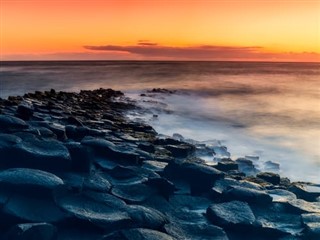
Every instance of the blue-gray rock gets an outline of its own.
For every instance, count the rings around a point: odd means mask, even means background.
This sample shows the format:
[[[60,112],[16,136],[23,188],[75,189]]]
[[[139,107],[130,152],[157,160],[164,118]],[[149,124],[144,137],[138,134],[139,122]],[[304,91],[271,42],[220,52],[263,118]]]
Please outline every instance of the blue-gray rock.
[[[234,186],[227,190],[226,190],[222,193],[223,197],[227,200],[237,200],[244,201],[249,203],[260,204],[262,205],[267,204],[272,202],[272,197],[268,195],[265,191],[259,190],[238,186]]]
[[[80,172],[90,172],[91,168],[92,157],[90,153],[86,147],[77,142],[67,142],[69,143],[65,143],[65,145],[69,151],[72,162],[72,167],[73,171]]]
[[[142,228],[136,228],[132,229],[122,230],[121,231],[113,233],[104,237],[102,240],[172,240],[176,239],[172,237],[167,234],[154,230]]]
[[[320,239],[320,214],[318,213],[314,213],[312,214],[302,214],[302,221],[306,228],[305,231],[306,239],[315,240],[316,240]]]
[[[133,164],[137,164],[139,160],[139,154],[135,153],[134,148],[133,148],[129,146],[125,147],[126,146],[117,146],[113,143],[104,139],[100,138],[86,137],[80,142],[84,145],[90,147],[95,150],[98,155],[104,156],[111,160],[113,160],[119,162],[124,162],[124,163],[128,162]]]
[[[33,240],[37,239],[46,240],[55,240],[57,236],[57,229],[54,225],[47,223],[23,223],[25,224],[20,224],[16,225],[10,229],[6,236],[7,239],[22,240]]]
[[[133,226],[135,227],[139,227],[153,229],[159,229],[167,223],[168,221],[165,215],[155,209],[138,205],[131,205],[126,208],[126,210],[133,221]]]
[[[273,172],[261,172],[256,175],[257,177],[262,179],[268,182],[273,184],[274,185],[278,185],[280,182],[280,178],[279,174],[271,173]]]
[[[39,139],[33,136],[28,137],[21,141],[18,138],[10,137],[8,135],[0,141],[0,153],[2,157],[0,161],[0,167],[5,168],[21,167],[30,168],[35,168],[48,171],[61,171],[70,169],[71,165],[71,160],[70,155],[68,150],[61,142],[54,140],[49,140]]]
[[[28,128],[29,127],[27,123],[21,119],[19,119],[19,118],[7,115],[4,115],[0,114],[0,132],[4,132],[5,133],[17,131],[23,130]]]
[[[96,226],[109,231],[129,227],[132,221],[128,214],[124,211],[118,208],[108,206],[108,205],[95,201],[83,196],[79,195],[65,195],[57,198],[57,202],[60,207],[65,211],[82,222]]]
[[[255,217],[250,207],[246,202],[236,201],[229,202],[216,204],[212,204],[207,210],[207,216],[210,221],[214,224],[220,226],[224,228],[239,228],[248,226],[252,225],[255,221]]]
[[[303,200],[310,201],[316,201],[317,198],[320,197],[320,185],[307,183],[292,183],[288,190],[296,194],[298,198],[305,199]]]
[[[144,201],[153,195],[156,195],[156,190],[152,188],[151,187],[141,183],[137,183],[139,184],[135,184],[119,185],[115,186],[111,189],[111,193],[115,196],[122,199],[127,202],[130,203],[140,203]]]
[[[26,194],[28,193],[20,194],[17,193],[10,196],[4,206],[3,206],[0,220],[2,224],[15,223],[38,222],[50,222],[48,223],[66,221],[68,215],[60,210],[56,205],[52,198],[44,197],[43,198],[42,194]]]
[[[182,240],[205,240],[209,239],[220,240],[228,240],[228,238],[224,230],[221,228],[217,226],[211,225],[204,223],[200,224],[194,223],[185,223],[178,222],[174,223],[166,224],[164,227],[167,233],[177,239]]]
[[[200,194],[209,191],[212,187],[215,181],[223,177],[224,173],[212,167],[202,164],[191,162],[173,160],[166,166],[164,171],[164,175],[171,180],[176,179],[182,179],[190,184],[191,192],[193,194]]]
[[[21,168],[13,168],[1,171],[0,172],[0,186],[2,187],[13,188],[14,190],[21,189],[28,191],[33,190],[44,190],[42,189],[52,190],[63,185],[64,183],[61,179],[54,174],[39,170],[35,169]]]

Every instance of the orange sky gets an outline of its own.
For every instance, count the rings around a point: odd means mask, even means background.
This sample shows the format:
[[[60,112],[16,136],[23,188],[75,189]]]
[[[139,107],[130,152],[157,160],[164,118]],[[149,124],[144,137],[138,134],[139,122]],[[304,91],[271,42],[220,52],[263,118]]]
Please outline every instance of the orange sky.
[[[0,15],[0,54],[2,60],[31,59],[157,59],[222,60],[320,61],[320,0],[211,0],[119,0],[115,1],[101,0],[0,0],[1,4]]]

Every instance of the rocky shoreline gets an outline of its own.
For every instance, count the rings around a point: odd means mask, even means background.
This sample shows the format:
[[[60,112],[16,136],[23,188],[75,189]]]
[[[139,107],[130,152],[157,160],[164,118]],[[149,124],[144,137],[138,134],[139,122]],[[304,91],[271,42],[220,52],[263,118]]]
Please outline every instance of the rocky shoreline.
[[[192,144],[182,139],[159,136],[151,126],[129,120],[125,115],[126,111],[139,108],[120,92],[109,89],[99,89],[92,91],[82,91],[78,93],[57,92],[53,90],[26,94],[22,97],[11,97],[0,100],[0,239],[125,239],[129,240],[204,239],[234,240],[247,239],[320,239],[320,185],[305,183],[293,183],[277,174],[265,172],[250,174],[246,170],[251,169],[252,162],[247,159],[232,160],[228,158],[221,158],[215,166],[208,166],[198,157],[198,153],[214,150],[205,145]]]

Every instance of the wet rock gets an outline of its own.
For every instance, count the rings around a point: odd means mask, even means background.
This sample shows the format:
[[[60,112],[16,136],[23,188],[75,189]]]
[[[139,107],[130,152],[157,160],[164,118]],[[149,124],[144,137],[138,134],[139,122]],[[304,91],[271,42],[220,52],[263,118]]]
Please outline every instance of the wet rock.
[[[77,142],[67,142],[69,143],[65,143],[65,145],[69,151],[72,163],[72,167],[73,171],[80,172],[90,172],[91,168],[91,166],[92,158],[90,153],[86,147]]]
[[[156,172],[158,173],[163,172],[165,168],[168,164],[169,163],[157,161],[153,161],[147,160],[149,161],[144,161],[142,167]]]
[[[0,132],[5,132],[5,133],[17,131],[23,130],[28,128],[29,127],[27,123],[21,119],[12,116],[6,115],[4,115],[0,114]]]
[[[57,235],[57,231],[56,227],[51,224],[47,223],[26,223],[24,224],[19,224],[12,227],[10,231],[6,234],[6,238],[8,239],[23,240],[32,240],[36,239],[47,240],[55,240]]]
[[[103,240],[172,240],[176,239],[164,233],[154,230],[147,229],[143,228],[133,228],[135,229],[122,230],[118,232],[116,232],[106,236],[104,236]]]
[[[255,217],[250,207],[246,202],[236,201],[231,201],[231,202],[216,204],[212,204],[207,210],[207,217],[212,223],[225,228],[238,228],[251,226],[255,221]]]
[[[33,190],[39,191],[40,190],[53,190],[64,185],[63,180],[53,174],[39,170],[35,169],[19,168],[14,168],[12,169],[8,169],[0,172],[0,186],[7,188],[13,188],[14,190],[21,189],[28,191]]]
[[[124,228],[130,226],[131,219],[127,213],[119,209],[94,201],[82,196],[78,196],[66,196],[58,198],[57,201],[60,207],[67,212],[79,220],[84,222],[88,224],[91,224],[109,231]]]
[[[144,151],[151,153],[154,153],[155,152],[155,148],[153,144],[147,143],[139,143],[138,148],[139,148]]]
[[[167,223],[168,221],[164,214],[163,214],[155,209],[138,205],[130,205],[126,210],[133,221],[133,226],[136,227],[142,227],[152,229],[160,229],[163,225]]]
[[[262,172],[257,174],[257,177],[262,179],[266,181],[275,185],[278,185],[280,182],[280,178],[279,174],[277,174],[269,172]]]
[[[83,188],[84,190],[88,189],[100,192],[109,192],[111,188],[111,185],[109,181],[100,174],[97,172],[94,173],[84,179]]]
[[[253,164],[251,160],[244,158],[240,158],[236,160],[237,165],[238,163],[239,171],[243,172],[248,176],[254,175],[258,172],[254,165]]]
[[[75,117],[71,116],[67,118],[67,122],[70,124],[78,126],[84,126],[82,122],[78,119]]]
[[[119,209],[127,209],[127,207],[126,203],[122,200],[108,193],[102,192],[90,191],[86,191],[82,193],[82,195],[89,199],[91,199],[95,201],[96,202],[101,203],[108,206],[112,208]]]
[[[286,202],[297,199],[296,198],[296,195],[293,193],[289,191],[281,189],[275,189],[271,190],[268,190],[267,192],[272,198],[274,203],[275,202]]]
[[[170,151],[173,157],[180,158],[185,158],[194,154],[195,150],[195,147],[193,145],[185,144],[182,144],[178,145],[166,145],[165,148]]]
[[[170,217],[171,222],[190,223],[199,224],[206,223],[207,219],[204,216],[208,207],[208,206],[213,202],[207,198],[203,197],[186,195],[173,195],[169,199],[170,208],[163,211],[167,214],[166,215]]]
[[[304,232],[305,232],[305,239],[316,240],[318,240],[320,237],[320,214],[312,213],[314,214],[302,214],[302,221],[306,228]]]
[[[47,222],[49,223],[66,221],[68,215],[61,211],[56,205],[53,200],[46,197],[44,197],[40,194],[32,194],[30,195],[26,193],[20,194],[12,194],[8,200],[5,204],[2,209],[2,214],[0,211],[0,218],[1,224],[5,225],[12,223],[39,222]]]
[[[238,186],[234,186],[227,190],[226,190],[222,193],[224,198],[228,200],[238,200],[248,202],[248,203],[261,204],[261,205],[271,203],[272,201],[272,197],[270,196],[264,191],[249,188]]]
[[[114,186],[111,191],[111,193],[115,196],[120,198],[129,203],[133,203],[137,204],[142,202],[144,201],[151,196],[157,193],[156,192],[156,191],[150,187],[146,185],[141,183],[136,183],[138,184],[120,185]]]
[[[181,178],[190,184],[191,190],[193,194],[197,194],[201,193],[206,192],[211,189],[213,185],[215,180],[222,178],[224,174],[218,170],[212,167],[197,163],[189,162],[180,162],[175,160],[170,162],[165,168],[164,175],[171,179]]]
[[[154,189],[155,189],[163,196],[167,199],[169,198],[169,196],[173,194],[176,189],[173,183],[165,178],[160,177],[158,178],[149,178],[146,184]]]
[[[86,137],[80,143],[84,145],[90,147],[99,154],[117,162],[129,162],[133,164],[139,163],[138,162],[139,158],[139,154],[135,153],[133,148],[132,147],[122,148],[118,146],[117,146],[111,142],[100,138],[96,138]]]
[[[288,190],[296,194],[298,198],[305,199],[303,200],[310,201],[316,201],[316,200],[320,195],[320,186],[315,184],[303,183],[293,183],[289,188]]]
[[[299,213],[320,213],[320,202],[308,202],[304,200],[300,199],[296,199],[286,202],[285,204],[288,208],[294,212]]]
[[[209,239],[222,240],[228,240],[228,238],[226,234],[222,228],[213,225],[209,225],[204,223],[200,224],[188,223],[182,223],[176,222],[178,223],[174,223],[166,224],[164,228],[168,234],[176,238],[176,239],[191,240],[205,240]]]
[[[0,163],[3,168],[18,167],[37,168],[42,170],[51,171],[60,171],[70,169],[71,165],[71,160],[70,155],[68,150],[61,142],[54,140],[41,140],[34,137],[27,138],[23,141],[19,141],[16,137],[15,140],[17,143],[10,146],[8,142],[13,143],[13,138],[8,138],[8,135],[5,139],[6,143],[0,146],[0,153],[5,157]]]
[[[301,221],[301,216],[288,210],[286,206],[282,203],[273,203],[267,206],[253,206],[252,209],[256,218],[257,224],[261,226],[257,230],[258,234],[260,232],[266,236],[266,239],[276,239],[282,236],[287,235],[296,236],[300,234],[303,228]]]
[[[19,104],[17,110],[17,114],[21,119],[25,120],[29,120],[32,116],[34,112],[34,108],[33,108],[32,104],[31,104],[27,102],[23,102]]]
[[[221,171],[227,172],[233,170],[238,170],[238,164],[232,160],[230,159],[223,159],[215,166],[213,166],[217,169]]]

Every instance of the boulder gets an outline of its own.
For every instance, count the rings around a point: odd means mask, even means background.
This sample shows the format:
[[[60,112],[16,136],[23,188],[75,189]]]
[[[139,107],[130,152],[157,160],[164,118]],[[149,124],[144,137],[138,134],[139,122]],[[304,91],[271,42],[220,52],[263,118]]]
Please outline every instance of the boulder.
[[[40,194],[37,195],[24,193],[23,194],[17,193],[16,194],[12,194],[5,204],[2,209],[2,214],[0,211],[0,218],[1,224],[5,225],[10,223],[43,222],[47,222],[49,223],[66,221],[68,215],[60,210],[56,205],[53,199],[47,197]]]
[[[229,202],[216,204],[213,204],[207,208],[207,216],[210,221],[215,224],[224,228],[235,228],[239,229],[239,228],[251,226],[255,221],[255,217],[250,207],[246,202],[236,201]]]
[[[21,119],[12,116],[6,115],[4,115],[0,114],[0,132],[8,133],[12,132],[19,131],[26,129],[29,127],[27,123]]]
[[[228,240],[228,238],[225,232],[222,228],[204,223],[200,224],[190,223],[183,223],[178,222],[174,223],[166,224],[164,227],[167,233],[177,239],[186,240],[205,240],[209,239],[222,240]]]
[[[32,104],[31,104],[27,102],[23,102],[19,104],[17,110],[17,115],[24,120],[29,120],[32,116],[34,112],[34,108],[33,108]]]
[[[151,196],[156,194],[156,190],[146,185],[141,183],[136,183],[138,184],[118,185],[113,187],[111,191],[112,194],[117,197],[120,198],[129,203],[136,203],[134,204],[140,203],[144,201]]]
[[[57,231],[56,227],[51,224],[47,223],[23,223],[25,224],[20,224],[16,225],[10,229],[6,236],[7,239],[22,240],[32,240],[36,239],[47,240],[55,240],[57,235]]]
[[[182,144],[178,145],[165,145],[164,147],[171,152],[172,156],[178,158],[185,158],[192,155],[195,151],[195,147],[193,145],[189,144]]]
[[[104,139],[99,138],[85,137],[80,143],[84,145],[90,147],[95,151],[101,156],[107,157],[108,159],[113,160],[119,162],[126,163],[137,164],[139,160],[139,156],[136,152],[135,154],[134,148],[127,146],[128,147],[122,146],[117,146],[113,143]]]
[[[173,160],[165,167],[164,174],[167,178],[172,179],[182,179],[190,184],[192,194],[200,194],[209,191],[212,187],[215,181],[223,177],[224,175],[222,172],[212,167],[206,165],[193,162],[189,162]]]
[[[65,183],[58,177],[54,174],[39,170],[35,169],[21,168],[13,168],[1,171],[0,172],[0,185],[3,189],[3,187],[15,190],[22,189],[20,190],[28,191],[32,190],[34,191],[49,190],[53,190],[61,186]]]
[[[215,166],[213,166],[217,169],[221,171],[227,172],[233,170],[238,170],[238,164],[234,161],[230,159],[223,159]]]
[[[169,196],[173,194],[176,189],[173,183],[170,181],[164,178],[160,177],[156,178],[149,178],[147,182],[145,183],[149,186],[155,189],[168,200]]]
[[[318,213],[314,213],[310,214],[302,214],[302,219],[303,223],[306,228],[304,231],[306,237],[304,238],[307,239],[314,240],[318,240],[320,237],[320,214]]]
[[[92,157],[91,157],[90,153],[86,147],[77,142],[67,142],[69,143],[65,143],[65,145],[69,151],[72,163],[72,167],[73,171],[80,172],[90,172],[91,168]]]
[[[35,137],[25,137],[23,141],[17,138],[7,136],[1,140],[0,153],[3,157],[0,162],[0,166],[3,168],[21,167],[30,168],[35,168],[47,171],[58,171],[69,170],[71,166],[71,160],[70,155],[68,150],[61,142],[54,140],[49,140],[39,139]]]
[[[316,184],[306,183],[292,183],[288,190],[296,194],[297,197],[303,199],[307,201],[316,201],[319,196],[320,198],[320,185]]]
[[[142,228],[134,228],[132,229],[122,230],[111,234],[106,236],[104,236],[103,240],[172,240],[176,239],[172,237],[167,234],[154,230]]]
[[[155,209],[138,205],[131,205],[126,208],[126,210],[133,221],[133,226],[136,227],[140,227],[152,229],[160,229],[163,225],[167,223],[168,221],[164,214],[163,214]]]
[[[261,172],[256,175],[257,177],[262,179],[268,182],[273,184],[274,185],[278,185],[280,182],[280,178],[279,174],[271,173],[273,172]]]
[[[226,190],[222,193],[224,199],[229,200],[227,201],[233,200],[237,200],[244,201],[250,203],[264,205],[272,202],[272,197],[268,195],[265,191],[259,190],[238,186],[232,186],[234,187],[230,187],[230,189]]]
[[[282,189],[275,189],[271,190],[268,190],[267,192],[272,198],[274,203],[275,202],[286,202],[297,199],[296,198],[296,195],[293,193],[289,191]]]
[[[123,228],[128,227],[132,224],[132,220],[126,212],[118,208],[112,207],[103,203],[94,201],[84,196],[78,195],[67,195],[63,196],[57,197],[57,202],[60,207],[69,214],[85,224],[90,224],[108,231],[115,230]]]

